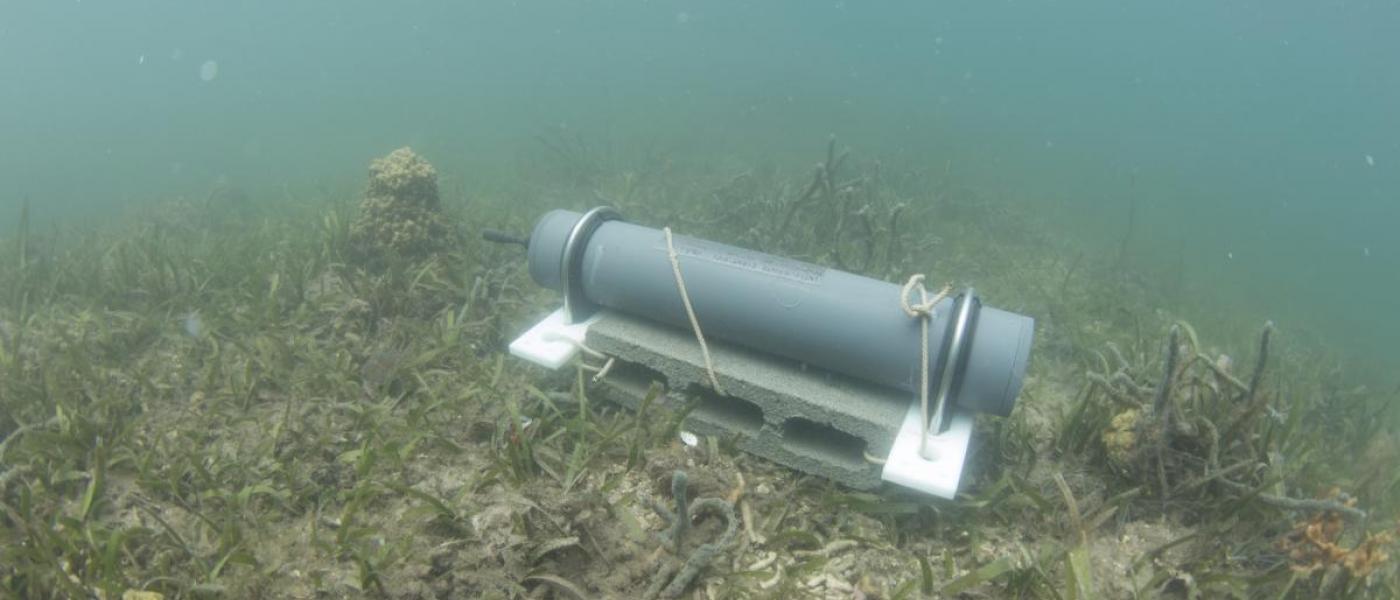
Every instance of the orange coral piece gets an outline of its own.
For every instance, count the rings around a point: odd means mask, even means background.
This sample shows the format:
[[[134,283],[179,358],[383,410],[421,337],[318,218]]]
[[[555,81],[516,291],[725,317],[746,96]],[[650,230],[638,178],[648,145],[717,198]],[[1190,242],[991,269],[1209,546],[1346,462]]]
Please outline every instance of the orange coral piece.
[[[1344,566],[1354,575],[1360,577],[1367,577],[1377,568],[1390,558],[1384,547],[1394,542],[1394,536],[1392,532],[1383,532],[1379,534],[1368,534],[1365,540],[1349,553],[1344,559]]]
[[[1395,541],[1395,532],[1368,533],[1356,547],[1348,549],[1338,544],[1345,528],[1341,513],[1326,510],[1299,524],[1280,543],[1281,548],[1287,552],[1291,562],[1290,569],[1299,574],[1310,574],[1317,570],[1337,565],[1345,569],[1354,577],[1366,578],[1390,558],[1385,548]],[[1344,503],[1350,507],[1355,504],[1355,498],[1348,498]],[[1340,495],[1339,490],[1332,490],[1333,497]]]

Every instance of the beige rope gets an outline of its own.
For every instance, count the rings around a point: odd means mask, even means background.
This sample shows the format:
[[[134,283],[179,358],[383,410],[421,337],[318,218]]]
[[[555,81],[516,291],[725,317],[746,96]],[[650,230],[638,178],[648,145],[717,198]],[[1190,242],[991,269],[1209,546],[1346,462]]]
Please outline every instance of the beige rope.
[[[720,395],[726,395],[716,375],[708,348],[699,323],[689,297],[680,268],[678,255],[674,247],[672,232],[668,226],[663,229],[665,237],[668,255],[679,292],[697,340],[700,346],[707,373],[713,390]]]
[[[615,364],[616,359],[588,346],[584,343],[567,336],[552,332],[543,335],[544,340],[563,342],[573,345],[588,356],[605,361],[603,367],[595,367],[578,360],[578,367],[597,373],[591,378],[594,383],[600,382],[611,370]]]
[[[929,422],[928,405],[928,396],[930,372],[928,334],[929,323],[933,315],[933,307],[948,296],[952,289],[951,284],[946,284],[931,300],[922,284],[925,278],[924,274],[917,274],[910,277],[902,289],[900,295],[900,306],[909,317],[919,319],[921,328],[920,359],[921,384],[920,382],[921,431],[919,454],[926,457]],[[909,295],[917,287],[921,301],[917,304],[909,304]]]

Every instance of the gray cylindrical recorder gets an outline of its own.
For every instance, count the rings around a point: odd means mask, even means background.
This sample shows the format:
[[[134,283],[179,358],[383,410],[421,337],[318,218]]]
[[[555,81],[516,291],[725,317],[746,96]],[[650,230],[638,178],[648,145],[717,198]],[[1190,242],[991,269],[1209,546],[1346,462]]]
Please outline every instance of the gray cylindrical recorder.
[[[693,309],[707,339],[717,339],[827,370],[917,394],[921,379],[921,323],[902,309],[899,285],[795,260],[676,234],[671,240]],[[690,326],[663,231],[627,222],[612,209],[600,208],[584,213],[554,209],[539,220],[528,241],[529,273],[538,284],[564,293],[566,317],[575,322],[604,307],[688,330]],[[1010,414],[1024,378],[1032,343],[1034,319],[983,305],[971,289],[937,303],[929,323],[928,361],[930,394],[965,410],[1004,416]],[[907,300],[914,305],[921,300],[915,290]]]

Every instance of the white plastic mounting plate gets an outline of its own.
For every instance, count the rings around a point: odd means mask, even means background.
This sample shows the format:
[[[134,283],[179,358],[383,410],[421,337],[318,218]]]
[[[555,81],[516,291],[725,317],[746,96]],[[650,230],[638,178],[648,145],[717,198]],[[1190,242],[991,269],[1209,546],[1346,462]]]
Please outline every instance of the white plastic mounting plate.
[[[510,344],[509,348],[512,355],[550,369],[557,369],[572,360],[580,351],[579,346],[584,343],[588,327],[599,318],[598,313],[580,323],[570,324],[566,322],[562,307],[532,327]]]
[[[882,470],[882,479],[908,488],[951,500],[957,492],[970,440],[973,420],[966,412],[955,410],[947,430],[939,434],[929,434],[927,451],[932,460],[921,456],[919,440],[922,430],[920,426],[921,412],[919,402],[912,402]]]

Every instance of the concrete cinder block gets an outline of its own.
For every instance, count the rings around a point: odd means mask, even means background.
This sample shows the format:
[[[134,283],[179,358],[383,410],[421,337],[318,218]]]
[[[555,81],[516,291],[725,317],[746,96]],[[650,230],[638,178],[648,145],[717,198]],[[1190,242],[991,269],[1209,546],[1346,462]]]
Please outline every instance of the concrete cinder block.
[[[912,399],[907,393],[878,386],[714,340],[706,339],[721,384],[727,395],[721,397],[710,389],[701,351],[692,333],[608,310],[587,330],[587,345],[620,361],[599,386],[608,398],[635,410],[653,380],[662,379],[667,386],[666,403],[676,410],[695,398],[700,402],[687,419],[686,428],[703,435],[736,436],[738,448],[785,465],[859,489],[872,489],[881,485],[881,466],[865,460],[865,454],[882,458],[887,455]]]

